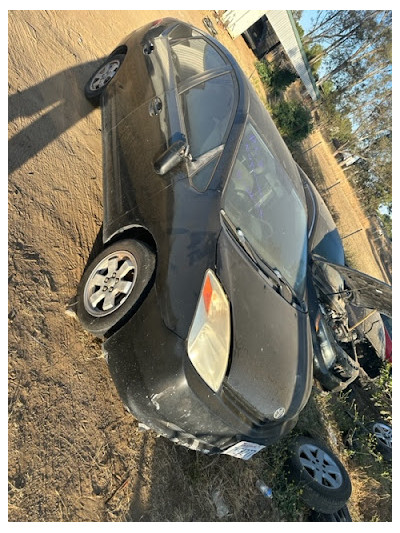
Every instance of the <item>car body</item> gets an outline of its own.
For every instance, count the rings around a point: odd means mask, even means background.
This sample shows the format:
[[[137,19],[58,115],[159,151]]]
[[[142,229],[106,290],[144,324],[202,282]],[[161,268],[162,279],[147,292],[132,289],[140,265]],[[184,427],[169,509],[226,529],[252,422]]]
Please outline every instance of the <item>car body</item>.
[[[381,315],[385,330],[385,360],[390,363],[392,363],[392,319],[384,315]]]
[[[312,336],[307,305],[307,199],[298,168],[266,110],[233,57],[220,43],[200,30],[173,19],[162,19],[132,33],[119,45],[88,81],[85,91],[88,99],[101,102],[104,168],[104,250],[83,275],[78,294],[78,315],[86,330],[104,338],[103,348],[113,380],[125,406],[142,425],[185,446],[208,453],[227,453],[244,459],[290,432],[310,396],[313,372]]]

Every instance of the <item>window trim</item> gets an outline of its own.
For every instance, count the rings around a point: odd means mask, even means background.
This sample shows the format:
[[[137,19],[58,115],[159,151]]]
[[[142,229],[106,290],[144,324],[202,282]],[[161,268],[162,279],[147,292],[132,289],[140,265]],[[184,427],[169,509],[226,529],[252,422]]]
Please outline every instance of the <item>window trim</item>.
[[[227,65],[216,69],[210,69],[203,72],[204,73],[194,75],[188,78],[179,84],[178,83],[177,90],[179,97],[184,93],[197,86],[210,80],[226,74],[232,72],[232,68]]]
[[[192,188],[198,192],[203,193],[207,191],[212,180],[219,162],[220,157],[224,147],[224,145],[219,146],[221,147],[216,147],[220,150],[215,149],[209,152],[210,154],[212,151],[212,157],[207,158],[201,166],[197,167],[195,171],[189,177],[189,182]],[[215,163],[212,172],[207,183],[206,187],[201,189],[197,187],[194,182],[194,178],[198,173],[200,171],[206,166],[215,160]]]

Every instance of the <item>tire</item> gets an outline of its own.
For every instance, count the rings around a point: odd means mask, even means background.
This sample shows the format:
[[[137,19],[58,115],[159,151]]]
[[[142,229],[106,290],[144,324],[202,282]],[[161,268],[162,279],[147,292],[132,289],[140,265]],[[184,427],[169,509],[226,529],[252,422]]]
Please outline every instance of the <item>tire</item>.
[[[115,76],[120,68],[125,57],[125,54],[117,54],[110,57],[98,68],[85,85],[84,92],[87,99],[95,106],[99,105],[101,96],[108,85]]]
[[[380,420],[375,422],[368,424],[367,429],[376,439],[376,448],[382,455],[385,460],[390,461],[392,460],[392,427],[385,421]]]
[[[309,521],[314,522],[352,522],[352,518],[346,505],[334,513],[326,514],[314,511],[311,511],[310,517]]]
[[[345,469],[339,460],[327,447],[308,437],[301,436],[294,439],[289,446],[289,457],[288,464],[290,477],[299,483],[302,489],[301,498],[312,509],[319,512],[329,514],[339,511],[347,502],[351,494],[352,488],[350,479]]]
[[[155,255],[143,242],[125,239],[117,242],[103,250],[89,266],[83,276],[78,289],[77,315],[86,330],[99,337],[103,336],[121,326],[133,313],[144,299],[150,284],[155,267]]]

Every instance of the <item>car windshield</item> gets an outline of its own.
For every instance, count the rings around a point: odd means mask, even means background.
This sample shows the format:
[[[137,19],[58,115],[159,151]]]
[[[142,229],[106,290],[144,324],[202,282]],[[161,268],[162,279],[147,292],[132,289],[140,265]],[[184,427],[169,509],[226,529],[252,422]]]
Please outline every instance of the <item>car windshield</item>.
[[[253,126],[248,122],[224,194],[224,210],[234,225],[242,230],[250,244],[261,258],[272,268],[278,270],[299,297],[304,294],[307,255],[307,217],[306,210],[291,180],[282,165],[272,154]]]

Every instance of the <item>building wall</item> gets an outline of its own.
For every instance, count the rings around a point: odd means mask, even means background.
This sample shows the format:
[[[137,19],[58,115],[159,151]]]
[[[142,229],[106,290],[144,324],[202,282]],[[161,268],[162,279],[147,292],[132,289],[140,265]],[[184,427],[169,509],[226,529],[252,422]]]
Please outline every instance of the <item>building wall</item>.
[[[226,10],[222,16],[221,19],[232,38],[236,38],[264,15],[266,15],[294,68],[304,84],[308,93],[314,101],[318,98],[318,90],[313,77],[299,36],[290,11],[284,10],[269,10],[265,11],[249,10]]]

